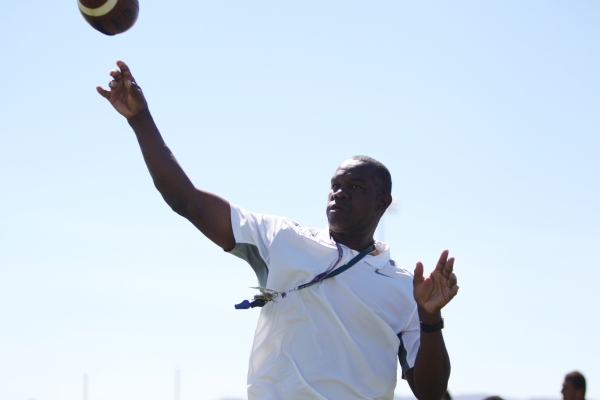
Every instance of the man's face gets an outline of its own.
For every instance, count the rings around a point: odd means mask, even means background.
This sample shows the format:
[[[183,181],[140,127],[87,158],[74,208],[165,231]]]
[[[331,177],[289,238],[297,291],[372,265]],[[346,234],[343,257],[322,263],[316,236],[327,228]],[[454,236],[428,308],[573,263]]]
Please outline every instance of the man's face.
[[[389,204],[378,193],[374,177],[375,166],[355,160],[350,159],[343,162],[334,173],[331,183],[326,211],[331,232],[346,234],[361,234],[375,229],[379,219]]]
[[[570,381],[566,380],[563,383],[563,387],[561,391],[564,400],[583,400],[583,390],[581,389],[576,389]]]

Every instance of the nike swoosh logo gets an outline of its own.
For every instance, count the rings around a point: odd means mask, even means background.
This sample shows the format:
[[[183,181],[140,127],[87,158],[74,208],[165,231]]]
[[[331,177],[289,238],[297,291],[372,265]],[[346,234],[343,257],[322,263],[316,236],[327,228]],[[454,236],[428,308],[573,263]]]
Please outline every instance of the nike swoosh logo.
[[[379,272],[380,269],[376,269],[375,272],[377,274],[388,277],[393,278],[390,276],[386,275]]]

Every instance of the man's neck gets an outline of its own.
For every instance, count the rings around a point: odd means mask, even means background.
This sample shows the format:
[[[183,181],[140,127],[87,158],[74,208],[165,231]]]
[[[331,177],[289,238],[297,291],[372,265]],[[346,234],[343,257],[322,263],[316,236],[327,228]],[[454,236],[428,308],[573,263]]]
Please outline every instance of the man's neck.
[[[340,234],[335,232],[330,231],[330,235],[334,241],[347,247],[351,249],[359,252],[365,249],[373,243],[373,234],[356,236]]]

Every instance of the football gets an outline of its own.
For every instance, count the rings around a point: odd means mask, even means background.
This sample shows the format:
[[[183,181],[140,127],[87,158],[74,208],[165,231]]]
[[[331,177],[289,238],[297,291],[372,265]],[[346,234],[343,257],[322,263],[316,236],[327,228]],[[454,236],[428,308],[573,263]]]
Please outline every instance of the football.
[[[114,35],[122,33],[132,27],[137,19],[139,11],[139,5],[138,0],[78,0],[78,6],[81,13],[87,22],[96,30],[106,35]]]

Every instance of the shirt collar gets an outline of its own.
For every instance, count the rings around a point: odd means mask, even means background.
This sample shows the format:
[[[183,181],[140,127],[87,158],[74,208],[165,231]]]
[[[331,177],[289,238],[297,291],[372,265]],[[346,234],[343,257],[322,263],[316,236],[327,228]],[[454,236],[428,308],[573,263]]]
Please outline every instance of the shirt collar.
[[[390,254],[390,248],[388,244],[384,242],[375,239],[375,243],[376,255],[372,255],[370,254],[365,257],[363,261],[375,268],[383,268],[389,261],[391,259]],[[335,248],[335,241],[331,237],[329,233],[329,228],[328,226],[318,231],[318,235],[319,239],[325,243],[329,244]],[[347,248],[346,246],[342,245],[342,246]],[[355,251],[357,255],[359,253]]]
[[[390,258],[390,249],[387,243],[382,242],[375,239],[376,256],[370,254],[363,260],[368,264],[376,268],[382,268],[389,262]]]

